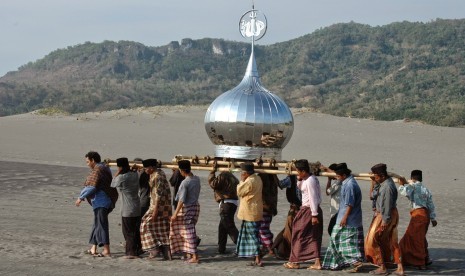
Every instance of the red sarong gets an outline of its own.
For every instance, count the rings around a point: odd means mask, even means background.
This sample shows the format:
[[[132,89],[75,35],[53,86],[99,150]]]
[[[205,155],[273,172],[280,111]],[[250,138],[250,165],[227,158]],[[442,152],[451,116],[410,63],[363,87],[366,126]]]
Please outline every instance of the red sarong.
[[[402,254],[402,263],[406,265],[419,266],[425,266],[429,258],[427,245],[426,235],[430,221],[429,216],[428,210],[424,208],[415,209],[410,212],[411,216],[410,222],[404,235],[399,244]]]

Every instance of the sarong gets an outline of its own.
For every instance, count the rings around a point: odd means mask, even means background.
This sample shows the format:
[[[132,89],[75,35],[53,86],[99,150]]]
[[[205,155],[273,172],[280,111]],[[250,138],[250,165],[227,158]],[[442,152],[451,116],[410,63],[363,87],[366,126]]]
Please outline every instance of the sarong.
[[[399,242],[399,246],[402,253],[402,263],[406,265],[419,266],[425,266],[429,259],[428,248],[428,244],[426,238],[426,236],[430,222],[428,209],[423,208],[415,209],[410,212],[411,216],[409,224],[405,233],[403,237]]]
[[[155,249],[160,246],[165,245],[169,245],[170,243],[169,237],[170,233],[170,217],[163,218],[158,216],[154,222],[153,216],[156,215],[153,211],[153,206],[145,214],[142,219],[140,230],[142,249],[146,251]]]
[[[316,225],[312,225],[312,213],[310,207],[302,206],[294,219],[292,228],[291,251],[289,262],[302,262],[312,260],[320,257],[323,229],[323,212],[319,206],[318,211],[318,217],[319,223]]]
[[[259,234],[259,230],[260,222],[256,222],[242,221],[242,223],[237,242],[236,250],[238,257],[252,257],[260,255],[260,250],[261,244]]]
[[[276,257],[282,259],[288,259],[290,255],[291,248],[292,230],[292,223],[298,211],[298,207],[295,205],[291,205],[288,214],[287,218],[286,223],[283,230],[278,234],[274,240],[272,248],[276,248]]]
[[[399,218],[397,208],[393,208],[391,212],[391,220],[385,231],[381,231],[382,215],[378,214],[373,220],[365,240],[365,256],[367,261],[379,266],[389,262],[400,263],[400,256],[401,258],[400,249],[398,243],[398,231],[397,227]]]
[[[334,225],[328,247],[321,266],[325,269],[329,269],[334,270],[343,268],[362,261],[364,260],[364,242],[363,227],[342,227],[338,225]]]
[[[123,235],[125,239],[126,244],[125,245],[125,252],[126,256],[136,256],[140,254],[141,239],[140,231],[137,224],[141,217],[122,217],[122,229]]]
[[[263,246],[270,249],[273,243],[273,234],[271,231],[270,227],[272,220],[272,216],[269,212],[263,211],[263,218],[261,222],[260,220],[259,233],[260,239]]]
[[[197,254],[197,237],[195,225],[197,223],[200,211],[200,206],[198,203],[191,205],[184,205],[178,214],[175,221],[172,222],[171,225],[169,237],[171,247],[170,248],[172,253],[179,253],[183,252],[191,254]]]
[[[107,244],[110,244],[109,233],[109,225],[108,218],[109,210],[105,208],[101,207],[93,210],[94,214],[94,223],[90,235],[89,244],[96,245],[100,247]]]

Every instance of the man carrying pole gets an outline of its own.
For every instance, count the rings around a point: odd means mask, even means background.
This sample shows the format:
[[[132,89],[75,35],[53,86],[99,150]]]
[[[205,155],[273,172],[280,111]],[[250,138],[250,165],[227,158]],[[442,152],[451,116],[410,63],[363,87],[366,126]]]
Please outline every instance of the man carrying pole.
[[[410,213],[411,217],[409,224],[405,233],[399,244],[402,254],[402,262],[406,265],[416,266],[418,269],[422,270],[426,269],[426,266],[432,263],[429,257],[428,248],[426,237],[430,220],[434,228],[437,225],[435,209],[431,192],[422,183],[422,170],[413,170],[411,173],[411,185],[404,178],[400,178],[399,194],[407,197],[410,202],[411,209]]]

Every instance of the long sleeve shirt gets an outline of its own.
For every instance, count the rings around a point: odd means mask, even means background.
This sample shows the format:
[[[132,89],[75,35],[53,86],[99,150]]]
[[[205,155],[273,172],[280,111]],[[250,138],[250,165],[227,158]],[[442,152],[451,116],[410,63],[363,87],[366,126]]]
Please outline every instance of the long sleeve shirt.
[[[138,193],[139,191],[139,181],[137,172],[130,171],[123,174],[120,174],[113,179],[110,186],[116,188],[120,190],[122,200],[121,211],[121,217],[138,217],[141,215],[140,200]]]
[[[388,223],[390,222],[392,209],[396,207],[397,198],[398,196],[398,192],[393,180],[389,176],[384,182],[380,184],[379,194],[376,203],[376,208],[377,212],[381,213],[383,222]]]
[[[318,209],[321,203],[321,198],[320,185],[318,180],[313,174],[305,180],[297,181],[297,186],[300,190],[302,194],[302,206],[311,208],[312,216],[318,216]]]
[[[436,218],[435,207],[432,199],[432,195],[430,191],[424,186],[423,186],[422,182],[416,182],[406,185],[401,185],[399,188],[399,193],[404,196],[405,196],[409,199],[410,203],[412,209],[427,208],[429,212],[430,219],[434,220]]]
[[[237,216],[239,219],[251,222],[257,221],[261,221],[263,217],[263,203],[262,194],[263,184],[261,178],[255,174],[251,174],[245,181],[241,181],[237,187],[237,194],[240,200]]]
[[[80,193],[79,198],[82,200],[86,199],[90,199],[90,203],[93,209],[101,208],[105,208],[110,209],[112,204],[110,197],[102,190],[97,188],[93,186],[84,186]]]
[[[210,186],[214,191],[215,201],[220,202],[225,199],[232,200],[238,200],[237,193],[237,186],[239,181],[232,173],[228,172],[222,172],[216,177],[214,172],[210,172],[208,178],[208,182]]]
[[[91,198],[91,204],[94,209],[101,207],[105,208],[112,209],[118,198],[118,193],[116,189],[111,187],[112,176],[111,171],[108,166],[103,163],[97,163],[88,175],[84,184],[85,187],[81,193],[80,198]]]

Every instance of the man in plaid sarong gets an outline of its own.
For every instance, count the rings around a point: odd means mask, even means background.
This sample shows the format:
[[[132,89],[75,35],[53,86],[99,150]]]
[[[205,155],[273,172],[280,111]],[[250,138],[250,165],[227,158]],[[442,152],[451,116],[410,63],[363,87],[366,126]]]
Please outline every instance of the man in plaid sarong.
[[[169,235],[170,229],[170,218],[172,214],[170,187],[165,174],[161,169],[157,168],[158,163],[156,159],[148,159],[143,161],[143,165],[145,169],[146,173],[150,175],[149,185],[150,189],[150,207],[143,217],[140,229],[142,248],[150,253],[149,258],[155,258],[159,250],[161,250],[165,260],[171,260]]]
[[[184,205],[180,210],[176,216],[176,220],[172,220],[170,235],[172,253],[184,252],[191,255],[197,254],[197,237],[196,233],[195,224],[197,223],[200,211],[200,207],[199,204],[195,204],[191,205]]]
[[[270,228],[272,220],[272,215],[266,211],[264,209],[263,214],[263,218],[260,222],[259,227],[259,231],[260,241],[262,245],[262,249],[263,255],[269,254],[270,255],[274,255],[273,250],[272,252],[273,238],[274,236]]]
[[[362,211],[361,206],[362,196],[360,188],[358,184],[347,167],[346,163],[339,163],[332,169],[336,174],[336,179],[341,182],[340,202],[336,222],[331,234],[330,242],[323,260],[322,268],[334,270],[344,268],[349,272],[357,272],[364,258],[364,241],[362,215]]]
[[[240,203],[237,217],[242,220],[242,223],[237,242],[236,250],[239,257],[254,257],[254,261],[248,265],[262,267],[263,265],[260,254],[261,244],[259,234],[259,228],[263,215],[263,209],[262,190],[263,186],[262,181],[259,176],[254,173],[254,164],[250,162],[245,162],[241,164],[241,180],[237,188],[237,194],[240,200]]]
[[[187,258],[186,263],[195,264],[200,262],[197,249],[198,239],[195,226],[198,220],[200,210],[200,206],[198,201],[200,193],[200,181],[199,177],[192,174],[190,161],[186,160],[180,160],[178,165],[181,175],[186,178],[181,183],[175,199],[178,203],[177,207],[171,218],[171,228],[169,237],[171,244],[171,252],[174,253],[185,252]]]

